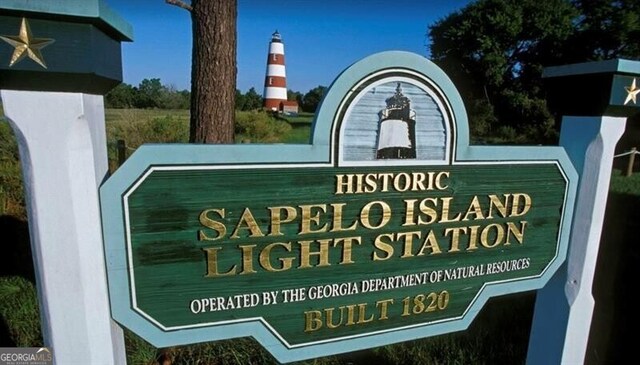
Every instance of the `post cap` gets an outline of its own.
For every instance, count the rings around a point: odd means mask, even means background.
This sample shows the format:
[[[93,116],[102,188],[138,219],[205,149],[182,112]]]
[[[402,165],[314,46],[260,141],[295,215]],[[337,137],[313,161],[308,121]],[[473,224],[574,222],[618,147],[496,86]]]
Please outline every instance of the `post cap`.
[[[81,92],[96,94],[104,94],[122,81],[121,42],[133,40],[132,26],[111,10],[102,0],[27,1],[15,0],[3,0],[0,4],[0,89],[43,91]]]
[[[548,94],[549,105],[552,110],[563,115],[582,116],[598,116],[602,115],[628,117],[640,112],[640,62],[623,59],[613,59],[604,61],[581,63],[545,68],[543,75]]]

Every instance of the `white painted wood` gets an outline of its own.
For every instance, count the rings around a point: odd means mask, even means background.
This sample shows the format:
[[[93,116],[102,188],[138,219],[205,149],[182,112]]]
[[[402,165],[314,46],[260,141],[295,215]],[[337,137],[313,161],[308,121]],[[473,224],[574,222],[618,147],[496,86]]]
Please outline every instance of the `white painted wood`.
[[[625,130],[626,118],[602,117],[564,117],[560,143],[566,150],[580,176],[580,180],[566,265],[562,267],[546,287],[539,291],[536,304],[527,361],[528,364],[584,364],[594,306],[592,288],[608,193],[615,146]]]
[[[5,114],[10,121],[18,139],[23,170],[33,254],[40,302],[42,326],[45,345],[52,348],[55,364],[125,364],[126,360],[122,329],[111,320],[107,288],[99,206],[98,188],[108,172],[103,101],[102,96],[84,94],[3,90],[1,94]]]

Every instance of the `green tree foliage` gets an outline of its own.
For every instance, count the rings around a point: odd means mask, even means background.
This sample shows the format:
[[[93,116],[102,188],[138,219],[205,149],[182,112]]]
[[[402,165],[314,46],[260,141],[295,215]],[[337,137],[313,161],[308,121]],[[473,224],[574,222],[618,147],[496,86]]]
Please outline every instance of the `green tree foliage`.
[[[190,92],[187,90],[178,90],[172,85],[164,86],[160,97],[161,103],[159,108],[166,109],[189,109],[190,105]]]
[[[136,87],[123,83],[119,85],[106,94],[105,99],[105,104],[107,108],[116,108],[120,109],[127,108],[136,108],[147,109],[151,108],[164,109],[188,109],[190,104],[190,92],[186,90],[177,90],[173,85],[163,85],[158,77],[151,79],[145,79]]]
[[[308,112],[315,112],[323,97],[323,96],[327,89],[327,87],[323,86],[317,86],[309,91],[302,97],[302,101],[301,106],[303,111]]]
[[[303,95],[303,94],[297,91],[294,91],[290,89],[288,89],[287,92],[287,100],[291,101],[295,101],[299,104],[297,105],[302,105]]]
[[[162,100],[163,86],[159,78],[154,78],[152,79],[146,79],[142,80],[138,87],[136,106],[140,108],[158,108],[161,104]]]
[[[132,108],[135,104],[137,89],[126,83],[121,83],[113,89],[106,94],[105,99],[105,103],[107,107],[112,108],[124,109],[125,108]]]
[[[576,31],[568,45],[569,52],[567,52],[568,59],[578,62],[585,60],[599,60],[615,58],[621,58],[636,59],[640,58],[640,2],[636,0],[574,0],[573,2],[580,14],[576,20]]]
[[[555,137],[554,118],[547,107],[541,75],[544,68],[550,66],[616,57],[639,58],[640,1],[627,1],[595,0],[479,0],[433,24],[429,30],[432,59],[447,72],[463,95],[469,115],[472,133],[481,138],[501,132],[507,137],[522,141],[550,141]]]
[[[263,103],[263,99],[261,95],[257,93],[254,87],[251,87],[248,91],[244,96],[245,101],[244,106],[242,110],[248,111],[252,110],[256,110],[262,108]]]
[[[245,101],[244,94],[238,89],[236,89],[235,104],[235,110],[244,110]]]
[[[240,90],[236,90],[235,103],[235,110],[246,111],[258,110],[262,108],[263,102],[262,95],[258,94],[254,87],[251,87],[246,94],[242,94]]]
[[[574,28],[573,22],[577,14],[575,8],[566,0],[480,0],[430,26],[431,48],[433,60],[447,72],[462,93],[469,113],[472,131],[487,134],[496,132],[502,125],[521,129],[525,126],[538,137],[548,135],[554,120],[546,107],[540,81],[542,66],[557,63],[557,46],[567,40]]]

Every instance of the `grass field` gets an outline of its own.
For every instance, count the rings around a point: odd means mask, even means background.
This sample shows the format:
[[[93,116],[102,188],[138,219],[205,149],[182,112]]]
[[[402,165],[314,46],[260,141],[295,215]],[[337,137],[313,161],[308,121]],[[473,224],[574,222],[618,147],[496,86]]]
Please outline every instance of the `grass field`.
[[[305,362],[312,364],[516,364],[524,362],[533,310],[534,292],[491,299],[467,331]],[[16,143],[7,122],[0,120],[0,231],[3,237],[0,255],[0,323],[0,346],[38,346],[42,345],[28,233]],[[124,139],[130,153],[143,143],[152,142],[172,143],[188,141],[188,111],[144,110],[106,110],[107,139],[110,167],[117,168],[117,140]],[[127,356],[130,364],[156,364],[163,358],[170,358],[174,364],[253,364],[276,363],[274,359],[251,338],[158,350],[127,330],[126,335]],[[308,143],[313,115],[306,114],[284,120],[276,120],[262,113],[238,113],[239,125],[236,129],[236,142],[261,143],[265,142]],[[613,237],[613,244],[635,236],[638,213],[634,213],[640,198],[640,172],[629,178],[613,173],[611,185],[611,202],[603,237]],[[607,316],[594,319],[594,326],[612,320]],[[596,285],[606,285],[608,278],[596,277]],[[616,307],[623,298],[613,298],[609,304]],[[615,358],[620,355],[613,354],[606,358]],[[609,351],[608,345],[601,345]]]
[[[309,142],[311,126],[314,116],[313,114],[309,113],[301,113],[297,116],[293,117],[285,117],[292,129],[282,140],[281,142],[286,143],[307,143]]]
[[[612,176],[610,184],[610,192],[621,194],[638,195],[640,196],[640,172],[635,172],[632,176],[628,177],[624,176],[620,170],[614,170]]]

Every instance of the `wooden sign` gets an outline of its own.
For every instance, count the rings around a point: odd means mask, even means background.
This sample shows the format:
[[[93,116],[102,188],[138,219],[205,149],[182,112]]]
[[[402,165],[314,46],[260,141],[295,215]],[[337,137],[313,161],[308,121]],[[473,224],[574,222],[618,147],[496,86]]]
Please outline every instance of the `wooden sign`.
[[[153,145],[141,147],[101,188],[105,243],[113,318],[158,347],[252,335],[280,361],[292,361],[371,347],[465,329],[489,297],[542,288],[565,259],[576,187],[576,174],[562,147],[469,147],[467,119],[460,96],[444,73],[425,58],[404,52],[388,52],[369,57],[348,68],[331,86],[316,117],[310,145]]]

